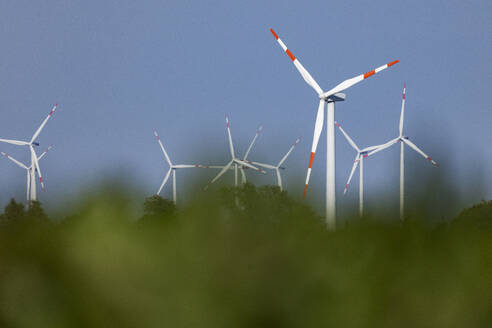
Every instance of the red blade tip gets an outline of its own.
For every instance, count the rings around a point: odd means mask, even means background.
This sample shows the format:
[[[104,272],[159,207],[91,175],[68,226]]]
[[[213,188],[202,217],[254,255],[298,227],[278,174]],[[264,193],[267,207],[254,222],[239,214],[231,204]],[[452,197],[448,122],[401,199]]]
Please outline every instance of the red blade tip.
[[[276,39],[279,39],[278,35],[277,35],[273,29],[274,28],[270,28],[270,30],[273,35]]]

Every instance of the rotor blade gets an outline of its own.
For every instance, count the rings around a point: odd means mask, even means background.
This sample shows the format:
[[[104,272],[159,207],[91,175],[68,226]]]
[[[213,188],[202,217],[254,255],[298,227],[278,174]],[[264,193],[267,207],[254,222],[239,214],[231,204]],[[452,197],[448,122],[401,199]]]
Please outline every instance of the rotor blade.
[[[1,142],[17,145],[27,145],[31,144],[29,142],[21,141],[6,139],[0,139],[0,143]]]
[[[264,174],[266,174],[267,173],[263,170],[254,166],[253,165],[248,163],[248,162],[236,159],[233,160],[237,163],[237,164],[245,166],[260,172]]]
[[[243,160],[246,160],[248,155],[252,148],[258,136],[261,132],[263,128],[263,127],[261,124],[258,129],[247,150],[243,158]]]
[[[245,175],[245,170],[241,168],[240,169],[240,170],[242,178],[242,184],[244,184],[247,182],[246,173]]]
[[[166,159],[170,166],[172,166],[172,163],[164,147],[156,130],[154,128],[154,134],[162,150],[163,154],[164,154]]]
[[[392,140],[391,140],[385,144],[384,144],[380,147],[370,152],[363,155],[363,159],[364,158],[371,156],[376,153],[381,151],[390,147],[394,144],[398,142],[400,139],[401,138],[396,138]]]
[[[32,145],[29,146],[30,149],[32,158],[35,166],[35,171],[36,169],[39,176],[40,183],[43,191],[45,191],[45,188],[44,183],[39,165],[37,157]]]
[[[273,165],[267,164],[256,162],[252,161],[254,162],[250,162],[254,165],[262,167],[269,169],[275,169],[277,168]]]
[[[289,150],[280,161],[277,166],[278,167],[280,167],[291,153],[296,145],[300,142],[301,137],[298,137],[295,142],[291,147]]]
[[[157,192],[157,195],[159,195],[169,178],[170,174],[172,170],[172,168],[170,168],[167,172]]]
[[[366,147],[359,151],[362,153],[366,152],[366,153],[376,149],[385,145],[386,144],[379,144],[381,145],[377,145]]]
[[[319,140],[323,128],[324,120],[324,100],[320,99],[316,120],[313,139],[312,147],[308,169],[307,174],[303,195],[303,199],[305,199],[311,173],[313,161],[315,156],[316,150]]]
[[[53,146],[54,145],[50,145],[43,153],[38,156],[38,161],[44,157]]]
[[[173,165],[173,168],[177,169],[186,168],[210,168],[209,166],[198,164],[180,164],[176,165]]]
[[[395,61],[389,63],[385,65],[379,67],[363,74],[357,76],[346,80],[342,82],[332,89],[319,96],[324,99],[325,99],[330,96],[337,93],[349,88],[350,87],[371,76],[399,62],[399,60],[395,60]]]
[[[278,36],[272,28],[270,30],[273,35],[282,48],[293,62],[293,63],[307,84],[311,86],[316,92],[319,96],[320,95],[324,92],[323,91],[318,84],[310,74],[302,65],[300,62],[287,47]]]
[[[420,154],[435,166],[439,166],[435,161],[421,150],[413,143],[409,140],[404,138],[401,139],[410,147]]]
[[[282,181],[281,174],[279,168],[276,168],[277,182],[280,189],[282,192],[283,187],[282,189]]]
[[[403,92],[402,96],[402,100],[401,113],[399,125],[399,136],[402,137],[403,135],[404,114],[405,103],[406,99],[406,85],[404,84]]]
[[[348,179],[344,189],[343,194],[344,195],[347,193],[349,186],[350,183],[356,169],[359,163],[361,154],[359,153],[357,153]]]
[[[27,171],[28,167],[27,166],[14,158],[7,154],[3,152],[1,152],[2,155],[9,159],[22,168],[26,169]]]
[[[51,110],[48,115],[37,130],[36,131],[33,136],[30,142],[32,144],[39,135],[42,130],[46,124],[47,122],[55,111],[58,106],[58,104],[55,104],[55,105]]]
[[[341,126],[336,120],[335,123],[335,124],[339,129],[345,137],[346,139],[353,148],[358,152],[360,152],[360,150],[353,140],[350,137],[344,130]]]
[[[226,115],[226,125],[228,136],[230,152],[231,152],[231,157],[234,158],[235,158],[234,150],[231,133],[230,131],[230,127],[229,118],[227,114]]]
[[[206,190],[208,187],[208,186],[218,180],[231,166],[234,162],[235,161],[230,161],[227,165],[223,167],[221,171],[217,174],[205,188]]]

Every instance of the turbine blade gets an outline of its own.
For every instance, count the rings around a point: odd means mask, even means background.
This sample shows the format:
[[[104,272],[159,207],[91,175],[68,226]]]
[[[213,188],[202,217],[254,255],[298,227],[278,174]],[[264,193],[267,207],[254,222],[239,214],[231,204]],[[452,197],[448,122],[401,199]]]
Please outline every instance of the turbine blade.
[[[324,100],[320,99],[316,120],[313,139],[312,147],[308,169],[307,174],[303,195],[303,199],[305,199],[308,186],[309,182],[313,163],[317,147],[321,133],[323,128],[324,120]]]
[[[172,166],[172,163],[166,151],[158,134],[156,130],[154,128],[154,134],[159,144],[166,159],[169,165]]]
[[[400,139],[401,138],[396,138],[391,140],[385,144],[384,144],[380,147],[370,152],[363,155],[361,156],[364,158],[371,156],[376,153],[386,149],[390,147],[394,144],[398,142]]]
[[[157,195],[159,195],[169,178],[170,174],[172,170],[172,168],[170,168],[167,172],[157,192]]]
[[[44,157],[53,146],[54,145],[50,145],[43,153],[38,156],[38,161]]]
[[[240,170],[242,178],[242,184],[245,184],[247,181],[246,175],[244,169],[240,168]]]
[[[58,104],[55,104],[55,105],[51,110],[48,115],[36,131],[32,137],[30,143],[33,143],[39,135],[42,130],[55,111],[58,106]]]
[[[227,114],[226,115],[226,125],[228,136],[229,146],[232,158],[235,158],[234,150],[231,133],[230,131],[230,127],[229,118]]]
[[[275,169],[277,168],[273,165],[262,163],[256,162],[252,161],[254,162],[250,162],[254,165],[262,167],[269,169]]]
[[[347,192],[349,187],[349,185],[356,169],[359,163],[361,154],[359,153],[357,153],[350,173],[343,192],[344,197]]]
[[[406,99],[406,86],[404,83],[404,86],[402,96],[402,100],[401,113],[399,125],[399,136],[402,137],[403,135],[404,114],[405,103]]]
[[[217,174],[205,188],[206,189],[207,189],[209,185],[214,183],[216,181],[230,168],[234,161],[230,161],[227,165],[223,167],[221,171]]]
[[[32,158],[36,169],[39,176],[40,183],[43,191],[45,191],[45,188],[44,183],[39,165],[36,154],[34,150],[32,145],[29,146],[30,149]]]
[[[279,168],[276,168],[277,180],[278,185],[281,191],[283,190],[282,184],[282,180],[281,175]]]
[[[256,132],[256,133],[249,146],[243,158],[243,160],[246,160],[257,138],[261,132],[264,126],[260,125]]]
[[[303,66],[300,62],[287,47],[278,36],[272,28],[270,30],[273,35],[279,44],[289,57],[292,61],[296,68],[299,72],[307,84],[311,86],[319,96],[320,95],[324,92],[323,91],[318,84],[310,74]]]
[[[287,158],[291,153],[295,147],[300,141],[301,137],[298,137],[295,142],[291,147],[289,150],[283,157],[278,164],[277,167],[279,167],[284,163]]]
[[[385,145],[386,144],[379,144],[381,145],[377,145],[366,147],[359,151],[362,153],[366,153],[376,149]]]
[[[210,168],[209,166],[198,164],[180,164],[176,165],[173,165],[173,168],[177,169],[188,168]]]
[[[9,159],[16,164],[22,168],[26,169],[27,171],[28,167],[27,166],[14,158],[7,154],[3,152],[1,152],[2,155]]]
[[[1,142],[17,145],[21,145],[21,146],[25,145],[29,145],[29,142],[21,141],[6,139],[0,139],[0,143]]]
[[[363,74],[357,76],[346,80],[342,82],[332,89],[319,96],[324,99],[325,99],[332,95],[347,89],[354,85],[371,76],[399,62],[399,60],[395,60],[395,61],[389,63],[385,65],[379,67]]]
[[[335,124],[342,133],[351,146],[358,152],[360,152],[360,150],[353,140],[350,137],[344,130],[341,126],[336,120],[335,123]]]
[[[435,166],[439,166],[433,159],[426,154],[413,143],[409,140],[404,138],[402,140],[410,147],[420,154],[432,164]]]
[[[266,174],[267,173],[263,170],[254,166],[253,165],[248,163],[248,162],[236,159],[234,159],[235,162],[240,165],[245,166],[260,172],[264,174]]]

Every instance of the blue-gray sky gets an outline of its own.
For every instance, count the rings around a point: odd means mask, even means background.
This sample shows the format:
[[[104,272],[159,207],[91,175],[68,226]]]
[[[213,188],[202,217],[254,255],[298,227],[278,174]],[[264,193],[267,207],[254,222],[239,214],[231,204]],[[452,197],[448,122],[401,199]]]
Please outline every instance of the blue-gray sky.
[[[108,175],[120,173],[123,180],[138,184],[144,193],[152,194],[158,187],[167,167],[152,133],[153,127],[158,130],[172,159],[180,163],[222,163],[228,159],[224,115],[230,113],[232,132],[238,151],[243,152],[259,124],[266,126],[250,158],[268,162],[276,162],[299,135],[304,136],[301,143],[286,163],[285,181],[288,190],[298,198],[301,194],[311,145],[317,101],[315,93],[304,82],[268,30],[272,26],[323,88],[329,89],[341,81],[396,59],[402,62],[347,91],[347,100],[336,107],[336,118],[361,146],[380,143],[396,136],[403,83],[407,83],[406,134],[444,167],[457,192],[472,195],[468,202],[492,198],[491,135],[492,117],[489,97],[492,47],[492,1],[309,1],[35,1],[0,1],[0,100],[3,115],[0,124],[1,138],[28,139],[54,104],[58,101],[61,106],[40,136],[41,149],[53,143],[56,148],[40,163],[47,182],[47,192],[39,195],[42,202],[52,205]],[[398,201],[398,146],[366,164],[366,190],[370,198],[383,192]],[[0,163],[0,201],[4,204],[11,197],[24,198],[25,173],[4,159]],[[337,133],[337,188],[340,196],[355,153]],[[312,177],[311,202],[323,196],[325,165],[325,138],[323,134]],[[413,153],[407,150],[408,182],[418,192],[419,169],[432,174],[433,167]],[[178,179],[181,200],[187,196],[186,186],[195,172],[180,172]],[[357,183],[353,183],[349,197],[338,200],[342,207],[356,208]],[[28,160],[28,150],[0,144],[1,149],[24,161]],[[257,183],[275,182],[274,176],[252,179]],[[477,182],[479,191],[469,192]]]

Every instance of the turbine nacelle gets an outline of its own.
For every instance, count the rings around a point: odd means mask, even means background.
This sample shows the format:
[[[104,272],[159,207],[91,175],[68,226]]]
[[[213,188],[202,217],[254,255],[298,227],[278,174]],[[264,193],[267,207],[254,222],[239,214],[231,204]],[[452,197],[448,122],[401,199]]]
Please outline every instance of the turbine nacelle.
[[[39,142],[32,142],[31,144],[35,146],[40,146]]]
[[[320,95],[319,97],[327,102],[334,102],[345,101],[346,95],[343,93],[338,93],[330,95],[327,97]]]

